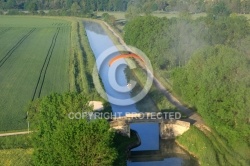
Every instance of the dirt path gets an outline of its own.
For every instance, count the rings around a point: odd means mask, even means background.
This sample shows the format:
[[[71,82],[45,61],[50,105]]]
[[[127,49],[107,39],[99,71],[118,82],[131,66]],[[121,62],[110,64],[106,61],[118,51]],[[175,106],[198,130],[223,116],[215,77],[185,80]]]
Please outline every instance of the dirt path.
[[[22,135],[32,133],[28,131],[23,131],[25,132],[16,132],[8,133],[4,133],[0,134],[0,137],[10,136],[17,135]]]
[[[187,121],[199,128],[200,130],[205,131],[211,131],[209,127],[205,125],[204,121],[203,121],[201,116],[194,111],[186,107],[175,97],[169,92],[157,78],[153,76],[152,72],[147,69],[144,68],[142,64],[141,67],[142,67],[149,72],[152,77],[155,87],[163,93],[163,94],[168,100],[171,103],[176,107],[183,113],[187,115],[189,118],[185,120]],[[127,50],[132,52],[132,50],[128,47],[127,46],[123,39],[114,31],[112,27],[105,22],[103,22],[107,27],[113,34],[113,35],[117,37],[121,45],[123,45]]]

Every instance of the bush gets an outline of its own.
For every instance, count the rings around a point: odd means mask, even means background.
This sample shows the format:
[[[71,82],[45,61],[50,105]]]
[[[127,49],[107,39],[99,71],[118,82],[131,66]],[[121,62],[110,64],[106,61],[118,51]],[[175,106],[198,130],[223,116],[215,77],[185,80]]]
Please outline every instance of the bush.
[[[42,10],[38,13],[43,16],[46,14],[43,10]]]
[[[8,11],[7,14],[8,15],[17,15],[22,14],[16,9],[12,9]]]

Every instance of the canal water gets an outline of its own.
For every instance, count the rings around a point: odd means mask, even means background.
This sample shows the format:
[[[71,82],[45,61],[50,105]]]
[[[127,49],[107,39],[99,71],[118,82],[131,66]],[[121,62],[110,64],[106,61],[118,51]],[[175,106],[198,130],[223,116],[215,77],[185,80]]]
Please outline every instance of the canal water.
[[[141,145],[131,150],[131,158],[127,163],[128,166],[146,166],[148,165],[153,166],[174,165],[172,166],[190,165],[194,166],[194,159],[190,156],[180,148],[173,142],[169,142],[165,141],[159,139],[159,124],[147,123],[143,124],[130,124],[131,129],[135,130],[139,134],[141,141]],[[109,61],[115,56],[119,55],[117,50],[101,62],[96,62],[99,69],[98,73],[99,72],[106,94],[108,94],[108,100],[111,101],[111,97],[124,100],[131,98],[131,92],[119,92],[112,87],[111,82],[117,82],[119,86],[126,87],[129,81],[127,79],[124,71],[126,67],[126,63],[123,59],[119,60],[120,65],[116,69],[115,74],[110,78],[109,73],[113,68],[109,66]],[[114,46],[114,44],[99,24],[94,22],[84,22],[85,28],[86,33],[92,50],[94,54],[96,59],[100,58],[106,50]],[[122,106],[119,104],[111,104],[112,109],[113,113],[118,113],[124,116],[126,112],[138,112],[135,104],[130,105],[126,106]],[[177,153],[173,152],[173,150],[179,151]],[[168,151],[165,150],[168,149]]]

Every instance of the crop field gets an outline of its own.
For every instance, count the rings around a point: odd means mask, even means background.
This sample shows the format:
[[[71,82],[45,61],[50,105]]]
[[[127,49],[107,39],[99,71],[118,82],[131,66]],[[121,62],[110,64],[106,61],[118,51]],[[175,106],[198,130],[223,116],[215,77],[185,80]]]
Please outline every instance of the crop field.
[[[33,152],[33,149],[24,149],[18,148],[20,149],[10,149],[0,150],[0,165],[5,166],[13,166],[18,164],[18,166],[24,166],[31,165],[30,160],[31,162],[31,156]]]
[[[27,129],[26,114],[25,109],[28,105],[29,102],[39,97],[47,95],[53,92],[62,92],[69,91],[69,64],[71,41],[70,35],[71,33],[71,22],[49,18],[17,16],[0,16],[0,131],[11,130]]]

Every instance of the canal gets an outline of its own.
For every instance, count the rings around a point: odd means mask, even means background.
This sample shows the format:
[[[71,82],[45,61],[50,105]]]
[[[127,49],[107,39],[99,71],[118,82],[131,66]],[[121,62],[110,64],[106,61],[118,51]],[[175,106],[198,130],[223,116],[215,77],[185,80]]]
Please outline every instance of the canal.
[[[192,166],[196,165],[194,158],[187,153],[181,148],[173,141],[167,141],[159,139],[159,124],[147,123],[143,124],[131,124],[131,129],[135,130],[139,134],[141,141],[141,145],[131,150],[131,158],[127,162],[127,166],[148,166],[146,165],[154,166],[171,165],[175,166],[188,165]],[[111,59],[119,54],[118,50],[114,50],[111,54],[101,61],[97,61],[98,72],[99,72],[104,89],[107,95],[109,101],[116,99],[120,101],[125,100],[130,100],[131,96],[130,91],[126,91],[120,92],[113,87],[115,81],[119,86],[124,87],[128,86],[129,80],[127,80],[124,70],[127,67],[124,59],[119,60],[118,65],[114,68],[110,67],[108,63]],[[96,59],[100,59],[104,54],[105,51],[114,46],[114,44],[104,30],[100,24],[93,22],[86,21],[84,24],[86,33],[92,50],[94,54]],[[121,103],[115,104],[111,101],[111,105],[113,113],[119,113],[124,116],[126,112],[138,112],[135,104],[127,105],[122,105]],[[115,71],[110,78],[110,75],[115,68]]]

